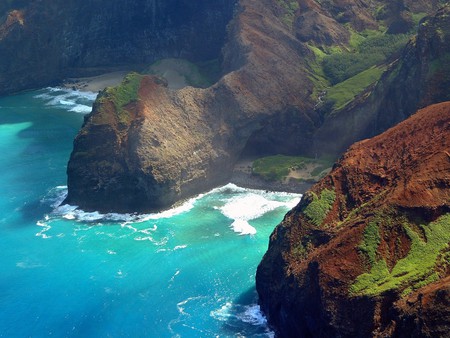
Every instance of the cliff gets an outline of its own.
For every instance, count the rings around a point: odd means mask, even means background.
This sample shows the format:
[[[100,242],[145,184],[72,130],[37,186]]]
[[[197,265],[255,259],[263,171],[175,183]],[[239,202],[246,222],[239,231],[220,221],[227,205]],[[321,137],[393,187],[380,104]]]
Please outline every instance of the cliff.
[[[309,137],[319,119],[308,98],[311,85],[304,69],[298,66],[309,51],[296,41],[295,37],[276,15],[277,8],[270,0],[262,1],[245,0],[241,2],[238,12],[229,25],[230,36],[224,50],[223,65],[229,72],[210,88],[204,89],[188,87],[176,91],[168,89],[163,81],[151,76],[131,75],[134,85],[129,87],[128,80],[117,89],[109,89],[101,94],[74,143],[74,149],[68,167],[69,194],[66,201],[86,209],[106,211],[149,211],[167,207],[179,200],[227,182],[231,175],[233,167],[252,135],[263,128],[273,116],[285,122],[295,117],[297,128],[289,128],[292,136],[275,146],[288,149],[308,149]],[[293,133],[300,128],[302,133]]]
[[[287,214],[271,235],[269,248],[257,270],[256,283],[262,308],[279,336],[286,337],[444,337],[450,331],[450,277],[449,260],[450,224],[450,101],[422,109],[405,121],[376,137],[356,143],[341,158],[331,173],[306,193],[299,204]]]
[[[417,110],[431,104],[450,100],[450,95],[447,89],[450,83],[450,61],[449,57],[450,43],[450,6],[446,5],[433,16],[427,17],[422,20],[419,26],[417,35],[410,39],[399,55],[386,66],[386,70],[381,76],[379,80],[371,84],[343,107],[331,112],[314,135],[314,147],[319,154],[334,154],[342,152],[356,140],[374,136],[405,119]],[[341,138],[339,142],[334,142],[337,133]]]
[[[353,16],[348,20],[338,21],[340,10],[348,7],[346,3],[337,3],[334,11],[315,2],[303,0],[298,2],[241,0],[227,29],[228,37],[222,51],[222,68],[224,75],[218,82],[206,89],[188,87],[177,91],[170,90],[159,80],[145,76],[140,77],[134,93],[120,106],[110,103],[116,100],[113,94],[101,96],[77,137],[68,167],[68,179],[69,195],[65,201],[90,210],[140,212],[165,208],[182,199],[227,182],[231,175],[234,164],[244,154],[302,154],[313,156],[324,154],[336,156],[349,141],[355,141],[367,135],[367,130],[356,125],[351,130],[341,122],[334,124],[333,116],[315,108],[317,87],[313,65],[315,55],[310,44],[329,44],[346,45],[352,29],[362,29],[361,20],[375,26],[393,17],[389,14],[381,21],[375,18],[374,9],[366,4],[351,5]],[[317,20],[326,20],[322,32],[335,31],[343,32],[330,39],[313,36],[306,42],[305,29],[310,23],[303,20],[304,16],[313,18],[312,12],[317,13]],[[354,121],[353,115],[343,114],[339,117],[347,124]],[[128,121],[125,127],[116,125],[125,111]],[[400,120],[406,116],[396,114],[392,121]],[[368,114],[366,125],[373,122]],[[122,92],[126,84],[116,90]],[[371,115],[379,116],[379,109]]]
[[[135,67],[139,69],[164,57],[176,57],[187,58],[193,61],[203,61],[218,58],[226,36],[226,26],[232,17],[235,1],[231,0],[132,0],[114,0],[110,1],[92,0],[77,1],[73,0],[11,0],[0,3],[0,95],[56,84],[66,77],[87,76],[122,67]]]

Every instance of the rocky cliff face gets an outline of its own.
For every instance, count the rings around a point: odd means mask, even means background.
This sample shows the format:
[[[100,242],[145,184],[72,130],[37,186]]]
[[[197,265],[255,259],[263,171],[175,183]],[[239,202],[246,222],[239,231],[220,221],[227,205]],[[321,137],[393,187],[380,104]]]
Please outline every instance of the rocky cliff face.
[[[333,154],[344,151],[344,147],[350,146],[355,140],[376,135],[408,117],[415,111],[433,103],[442,102],[450,99],[450,95],[447,89],[449,84],[450,64],[449,54],[450,46],[450,6],[444,6],[433,16],[424,19],[420,24],[417,36],[412,38],[400,56],[390,64],[380,80],[364,91],[349,104],[341,110],[328,117],[314,135],[316,153]],[[334,142],[335,135],[340,135],[340,142]]]
[[[102,94],[76,140],[68,169],[69,194],[66,202],[77,204],[86,209],[125,211],[146,211],[164,208],[181,199],[226,182],[231,174],[233,166],[252,135],[265,126],[273,115],[283,120],[293,116],[304,133],[289,138],[290,146],[299,149],[308,149],[308,136],[319,120],[308,99],[309,93],[304,89],[312,87],[303,69],[299,66],[308,50],[301,45],[290,31],[276,16],[277,7],[269,0],[256,2],[248,0],[241,2],[238,12],[229,26],[230,36],[224,51],[224,69],[233,70],[210,88],[202,89],[187,87],[178,91],[171,90],[155,78],[135,75],[135,86],[129,90],[126,83],[117,89]],[[117,104],[118,97],[122,96],[124,91],[127,97],[125,103]],[[125,113],[127,121],[125,128],[119,122]]]
[[[232,17],[235,1],[231,0],[212,1],[208,0],[115,0],[111,1],[91,0],[81,1],[41,0],[20,1],[14,0],[4,3],[0,9],[0,94],[45,86],[59,81],[68,76],[82,76],[97,71],[125,65],[148,64],[165,57],[181,57],[196,61],[218,58],[226,36],[226,26]]]
[[[367,3],[356,5],[337,2],[320,3],[303,0],[298,2],[241,0],[228,27],[228,39],[223,49],[223,69],[226,74],[214,85],[206,89],[185,88],[179,91],[172,91],[146,77],[135,87],[135,91],[122,108],[110,103],[115,100],[114,95],[101,97],[76,140],[68,168],[69,195],[66,201],[87,209],[125,211],[148,211],[167,207],[178,200],[227,182],[234,164],[241,154],[255,152],[316,155],[320,154],[337,155],[347,144],[370,134],[369,127],[381,114],[380,106],[368,105],[371,113],[364,117],[363,100],[351,112],[327,116],[314,107],[315,80],[310,64],[314,57],[310,44],[326,44],[345,45],[350,35],[348,25],[356,30],[394,20],[389,11],[381,21],[376,19],[374,7]],[[412,112],[403,110],[389,115],[389,122],[375,128],[379,132]],[[124,110],[131,117],[124,133],[110,122],[119,119]],[[309,26],[322,22],[324,27],[314,34],[306,32]],[[409,67],[415,70],[421,63],[415,59]],[[97,148],[100,138],[109,140]],[[386,2],[380,1],[379,5],[386,6]]]
[[[387,96],[389,83],[404,83],[406,77],[412,86],[425,78],[416,74],[426,63],[422,57],[414,57],[402,67],[398,78],[394,68],[378,86],[373,85],[343,109],[333,113],[317,109],[318,92],[323,88],[315,61],[317,52],[351,51],[356,36],[363,40],[367,27],[379,35],[384,26],[395,32],[397,22],[414,23],[413,15],[420,16],[435,11],[441,1],[378,1],[247,0],[196,1],[178,0],[163,1],[153,0],[113,1],[90,0],[82,2],[53,0],[13,0],[0,7],[0,93],[48,85],[69,75],[78,75],[127,64],[146,64],[163,57],[182,57],[191,60],[220,59],[223,77],[208,89],[186,88],[176,92],[166,88],[161,81],[143,76],[133,76],[120,87],[102,94],[76,140],[68,168],[69,202],[89,209],[125,211],[147,211],[166,207],[180,199],[226,182],[237,158],[243,154],[291,154],[336,156],[353,142],[381,131],[409,115],[427,94],[420,90],[418,101],[411,100],[410,87],[400,85],[395,96]],[[392,99],[408,107],[384,113],[383,108],[391,106]],[[443,94],[429,99],[427,103],[437,102]]]
[[[271,235],[269,248],[258,268],[256,282],[262,308],[281,337],[412,337],[444,337],[450,330],[450,277],[449,260],[450,224],[450,102],[431,106],[418,112],[406,121],[378,136],[355,144],[344,154],[331,173],[304,195],[298,206],[288,213],[283,221]]]

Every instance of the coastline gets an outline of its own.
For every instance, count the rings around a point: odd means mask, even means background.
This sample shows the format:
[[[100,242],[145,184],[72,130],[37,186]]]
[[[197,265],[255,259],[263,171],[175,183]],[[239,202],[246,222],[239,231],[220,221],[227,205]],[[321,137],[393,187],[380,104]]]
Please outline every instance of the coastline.
[[[263,190],[270,191],[280,192],[297,193],[303,194],[315,184],[313,183],[306,182],[293,179],[289,179],[286,181],[268,181],[261,178],[246,171],[241,170],[237,164],[229,182],[244,188]]]
[[[89,77],[77,77],[64,79],[62,82],[61,87],[74,90],[82,91],[99,92],[104,89],[108,87],[115,86],[119,85],[127,74],[133,70],[122,70],[118,71],[109,72],[95,76]]]
[[[298,193],[304,194],[314,183],[298,180],[292,177],[284,181],[269,181],[252,174],[252,170],[253,158],[242,159],[236,164],[232,175],[229,182],[245,188],[279,192]],[[121,70],[103,73],[99,75],[86,77],[76,77],[64,79],[60,87],[68,89],[87,92],[99,92],[110,86],[116,86],[120,84],[126,75],[133,70]]]

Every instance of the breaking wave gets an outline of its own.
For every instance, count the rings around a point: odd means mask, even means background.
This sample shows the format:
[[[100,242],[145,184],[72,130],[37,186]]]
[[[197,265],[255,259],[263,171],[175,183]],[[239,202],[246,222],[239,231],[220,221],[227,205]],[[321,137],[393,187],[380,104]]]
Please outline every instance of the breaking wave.
[[[64,109],[73,112],[77,113],[86,114],[90,113],[92,109],[92,105],[96,98],[98,94],[93,92],[85,91],[81,91],[61,88],[53,87],[49,87],[43,90],[43,92],[34,96],[35,98],[39,99],[44,100],[46,105]]]

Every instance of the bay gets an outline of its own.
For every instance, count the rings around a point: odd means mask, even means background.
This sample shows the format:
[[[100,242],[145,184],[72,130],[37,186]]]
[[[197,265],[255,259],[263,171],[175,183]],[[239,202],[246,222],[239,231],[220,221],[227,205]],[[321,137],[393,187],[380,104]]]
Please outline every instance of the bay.
[[[0,98],[0,247],[2,251],[0,258],[0,337],[269,337],[273,335],[259,310],[254,280],[256,268],[267,247],[269,235],[287,211],[299,201],[300,195],[244,189],[230,184],[194,198],[173,209],[156,214],[130,215],[87,213],[68,205],[60,206],[66,192],[66,165],[72,149],[72,142],[95,98],[94,93],[48,88],[38,91]]]

